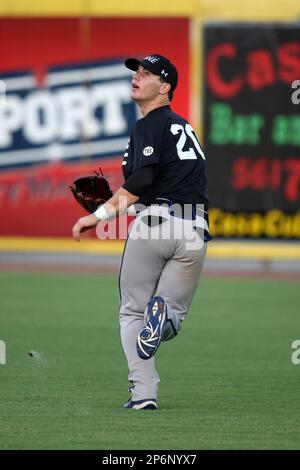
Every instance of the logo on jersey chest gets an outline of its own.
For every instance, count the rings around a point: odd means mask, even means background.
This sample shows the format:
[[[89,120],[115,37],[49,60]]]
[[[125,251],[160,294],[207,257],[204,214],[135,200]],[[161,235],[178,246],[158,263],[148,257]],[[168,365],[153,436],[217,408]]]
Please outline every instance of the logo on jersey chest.
[[[143,154],[146,156],[151,156],[149,155],[153,154],[154,150],[153,147],[149,146],[147,147],[145,147],[143,151]]]

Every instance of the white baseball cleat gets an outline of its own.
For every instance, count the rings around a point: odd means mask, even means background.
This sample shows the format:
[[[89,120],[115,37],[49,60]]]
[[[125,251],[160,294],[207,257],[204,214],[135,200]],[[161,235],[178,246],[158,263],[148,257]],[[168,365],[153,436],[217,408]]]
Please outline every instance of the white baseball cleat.
[[[146,360],[152,357],[156,352],[160,344],[163,334],[164,327],[167,319],[166,307],[166,303],[163,297],[155,296],[151,298],[148,304],[147,316],[146,319],[146,324],[139,334],[137,340],[137,352],[140,358]]]
[[[132,401],[131,398],[124,406],[124,408],[131,409],[139,410],[143,409],[144,410],[157,409],[156,399],[148,399],[136,401]]]

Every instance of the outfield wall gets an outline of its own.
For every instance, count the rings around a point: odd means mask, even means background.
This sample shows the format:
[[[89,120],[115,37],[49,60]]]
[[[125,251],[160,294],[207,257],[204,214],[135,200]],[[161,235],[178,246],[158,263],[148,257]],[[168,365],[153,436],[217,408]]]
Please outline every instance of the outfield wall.
[[[210,141],[212,122],[210,111],[215,104],[222,104],[220,97],[213,96],[207,84],[210,76],[206,74],[208,55],[204,57],[203,28],[209,24],[216,28],[215,37],[221,21],[224,26],[238,22],[251,22],[261,29],[263,20],[267,30],[274,21],[291,22],[300,17],[300,2],[292,0],[282,3],[271,0],[250,2],[211,0],[132,2],[72,1],[41,2],[34,0],[2,0],[0,7],[1,40],[0,45],[0,169],[0,236],[46,236],[68,237],[73,220],[82,213],[73,200],[68,187],[74,177],[96,170],[100,164],[108,172],[114,189],[122,181],[121,160],[132,125],[139,116],[130,99],[130,75],[122,65],[124,58],[130,55],[141,55],[158,50],[176,62],[183,86],[179,86],[173,105],[174,110],[188,118],[198,132],[208,151],[210,189],[212,206],[211,227],[214,236],[243,238],[300,239],[300,214],[298,210],[300,197],[300,147],[298,139],[291,141],[289,135],[297,136],[298,108],[281,108],[271,112],[291,117],[291,129],[283,136],[280,128],[277,149],[265,134],[261,142],[266,146],[249,149],[248,130],[244,125],[245,147],[229,148],[226,142]],[[252,114],[257,114],[256,102],[266,111],[269,103],[286,94],[286,100],[290,100],[288,82],[283,89],[280,78],[260,94],[270,101],[263,102],[257,93],[236,97],[236,103],[224,102],[243,119],[249,105],[253,105]],[[251,52],[260,53],[259,47],[269,49],[273,69],[255,70],[264,78],[269,73],[281,76],[274,46],[278,37],[273,35],[273,44],[268,38],[257,47],[253,44]],[[300,36],[288,40],[296,47],[285,62],[286,71],[294,70],[288,77],[300,78]],[[235,72],[240,73],[247,61],[247,43],[244,53],[239,49]],[[7,108],[1,115],[1,103],[5,92]],[[233,38],[238,48],[243,44],[243,38]],[[237,139],[242,138],[238,128]]]

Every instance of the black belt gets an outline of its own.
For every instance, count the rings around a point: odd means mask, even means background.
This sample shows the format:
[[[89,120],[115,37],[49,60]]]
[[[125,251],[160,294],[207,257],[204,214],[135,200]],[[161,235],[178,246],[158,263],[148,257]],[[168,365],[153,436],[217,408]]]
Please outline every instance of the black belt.
[[[204,218],[209,226],[208,211],[202,209],[200,204],[193,204],[185,203],[181,201],[177,201],[164,198],[156,198],[145,203],[142,207],[146,206],[147,207],[154,205],[164,206],[169,209],[169,214],[175,217],[178,217],[189,220],[195,220],[197,215]],[[164,220],[164,218],[160,216],[156,216],[148,215],[145,221],[151,227],[156,225],[160,225]],[[204,242],[208,242],[213,238],[208,231],[204,228]],[[138,214],[139,210],[139,204],[135,204],[136,209]]]
[[[208,212],[201,208],[199,204],[190,203],[186,203],[179,201],[163,198],[156,198],[149,201],[145,204],[147,207],[153,205],[166,206],[169,210],[170,215],[175,216],[173,217],[178,217],[189,220],[195,220],[197,215],[204,218],[208,225]]]

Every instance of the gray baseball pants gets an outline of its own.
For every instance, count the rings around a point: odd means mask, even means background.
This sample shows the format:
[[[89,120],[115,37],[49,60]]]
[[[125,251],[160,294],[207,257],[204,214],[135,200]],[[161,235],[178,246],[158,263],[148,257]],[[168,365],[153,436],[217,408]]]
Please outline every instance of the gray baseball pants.
[[[149,210],[145,210],[135,219],[125,246],[120,271],[120,330],[122,346],[126,357],[129,370],[128,380],[132,382],[132,400],[157,399],[157,387],[160,380],[155,368],[155,357],[145,360],[139,358],[136,348],[137,336],[144,325],[148,301],[155,295],[163,297],[166,301],[168,321],[166,326],[163,340],[171,339],[181,327],[181,323],[186,316],[199,281],[207,249],[207,244],[203,242],[203,227],[207,228],[206,222],[201,217],[200,228],[194,229],[194,222],[170,215],[166,207],[159,207],[157,215],[151,215],[150,219],[153,226],[147,225]],[[163,222],[158,225],[158,215]]]

